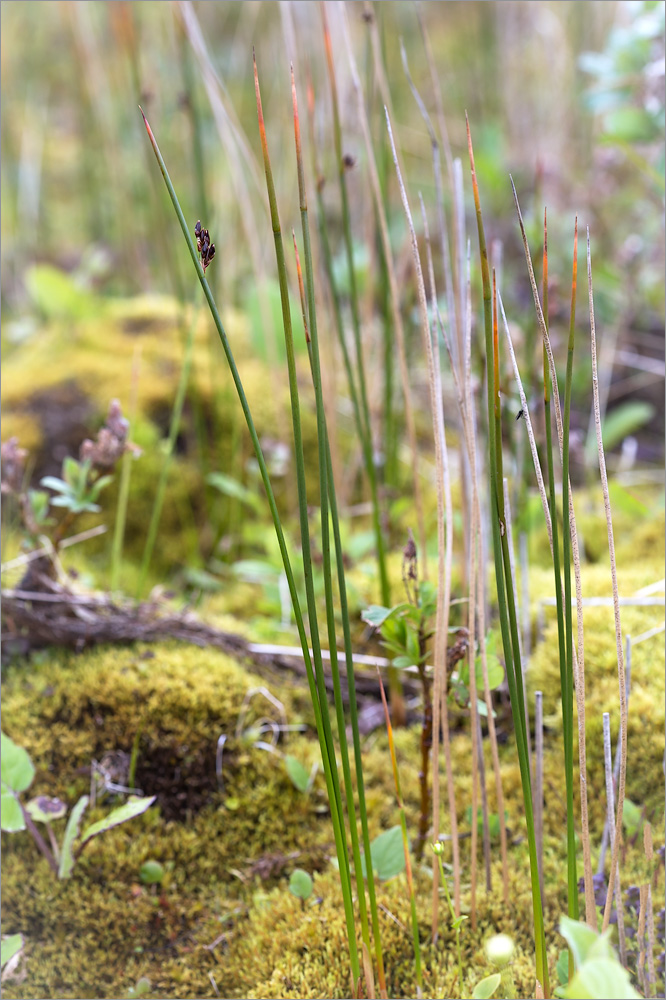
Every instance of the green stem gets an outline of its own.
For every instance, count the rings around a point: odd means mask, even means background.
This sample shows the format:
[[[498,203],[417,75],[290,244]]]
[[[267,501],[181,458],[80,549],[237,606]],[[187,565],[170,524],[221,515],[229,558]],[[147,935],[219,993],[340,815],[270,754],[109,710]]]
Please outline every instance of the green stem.
[[[285,256],[275,190],[269,156],[255,61],[255,82],[261,139],[280,290],[288,372],[296,464],[302,554],[308,613],[315,668],[323,725],[331,762],[331,786],[337,810],[337,845],[353,982],[357,983],[360,977],[351,888],[351,879],[344,824],[341,795],[335,755],[335,749],[329,715],[319,634],[312,565],[299,396]],[[332,593],[330,589],[330,545],[328,533],[328,484],[325,457],[325,426],[320,380],[315,378],[315,391],[317,410],[321,519],[321,546],[324,562],[327,614],[332,614]],[[330,654],[332,663],[336,659],[334,631]],[[341,742],[345,735],[343,719],[342,731],[339,735]],[[350,826],[353,819],[353,809],[349,818]]]
[[[375,531],[382,604],[390,607],[390,587],[386,565],[385,550],[380,521],[376,469],[373,452],[371,427],[361,337],[359,304],[353,255],[353,246],[346,176],[346,168],[342,150],[342,138],[336,81],[331,47],[324,4],[321,8],[324,25],[325,43],[332,98],[334,142],[341,196],[343,232],[348,268],[351,312],[356,354],[356,362],[361,400],[359,430],[362,426],[365,464],[370,484],[373,512],[373,524]]]
[[[503,498],[501,467],[498,463],[498,454],[501,460],[501,419],[499,395],[499,373],[493,360],[498,356],[494,344],[497,340],[494,329],[493,307],[489,265],[469,124],[467,124],[468,141],[480,253],[483,293],[485,340],[487,367],[487,412],[488,422],[491,522],[500,623],[522,784],[530,863],[530,871],[533,906],[537,977],[543,989],[545,998],[550,994],[542,906],[539,882],[530,771],[525,728],[524,699],[519,695],[518,678],[520,660],[516,628],[512,629],[509,622],[509,601],[513,608],[514,627],[516,618],[508,559],[507,533],[501,514]],[[522,690],[522,675],[519,684]]]
[[[157,536],[165,496],[169,473],[177,436],[180,428],[183,406],[190,373],[193,351],[194,334],[196,323],[196,312],[192,318],[187,335],[184,357],[172,412],[167,444],[158,482],[146,539],[136,593],[137,601],[142,598]]]
[[[337,777],[334,753],[332,767],[331,760],[330,721],[327,730],[324,725],[324,712],[326,701],[320,704],[319,676],[315,679],[309,645],[295,580],[281,522],[267,468],[250,408],[230,344],[209,285],[206,279],[191,235],[161,153],[145,115],[141,111],[151,143],[180,225],[221,342],[251,438],[273,521],[287,581],[302,650],[320,745],[338,857],[350,943],[350,956],[355,985],[358,980],[358,960],[355,937],[349,934],[349,922],[350,899],[347,856],[344,841],[340,832],[341,818],[338,802],[333,786],[333,773]],[[315,632],[313,632],[313,651],[315,646]],[[348,873],[345,887],[345,868]]]
[[[563,422],[562,491],[564,596],[566,652],[566,675],[562,695],[563,724],[567,811],[568,902],[569,917],[577,920],[579,915],[574,822],[574,809],[573,790],[574,784],[573,761],[573,652],[572,590],[571,581],[571,528],[569,458],[570,450],[569,445],[571,400],[573,369],[576,289],[577,283],[577,222],[576,218],[574,245],[570,324],[568,343]]]

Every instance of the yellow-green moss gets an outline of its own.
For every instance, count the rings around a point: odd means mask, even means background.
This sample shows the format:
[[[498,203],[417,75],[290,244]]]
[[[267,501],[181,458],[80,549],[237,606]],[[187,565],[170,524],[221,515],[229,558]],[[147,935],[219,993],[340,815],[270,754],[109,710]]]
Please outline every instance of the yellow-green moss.
[[[309,796],[295,791],[281,760],[234,736],[242,699],[249,688],[264,682],[284,704],[289,722],[307,722],[308,733],[290,737],[286,747],[308,766],[319,757],[306,690],[279,676],[266,683],[221,653],[168,643],[90,651],[81,655],[45,654],[42,664],[11,668],[3,686],[3,728],[29,751],[38,769],[32,792],[59,795],[71,804],[89,787],[86,767],[109,751],[128,751],[140,732],[137,778],[146,794],[170,791],[170,803],[102,836],[85,850],[69,882],[58,883],[26,834],[3,836],[3,932],[26,934],[26,980],[5,985],[6,997],[120,997],[142,974],[150,977],[154,997],[214,997],[211,974],[222,997],[349,997],[344,919],[337,874],[328,861],[335,854],[321,774]],[[482,946],[488,935],[503,930],[517,941],[514,975],[519,996],[534,995],[533,926],[521,785],[510,719],[498,714],[501,770],[509,835],[510,903],[503,904],[497,842],[492,843],[492,892],[487,894],[479,844],[476,930],[466,921],[462,937],[467,996],[476,981],[489,973]],[[565,855],[557,641],[550,620],[542,643],[534,650],[527,688],[541,687],[546,702],[544,854],[547,940],[551,974],[562,942],[557,933],[558,916],[566,909]],[[651,811],[662,809],[663,660],[659,642],[650,639],[634,649],[629,735],[628,796]],[[590,813],[593,850],[599,845],[605,813],[598,739],[601,712],[618,704],[612,610],[588,609],[585,615]],[[379,887],[380,917],[390,996],[416,995],[408,902],[404,877]],[[427,997],[458,996],[454,943],[444,902],[439,947],[428,946],[430,875],[420,868],[415,874]],[[364,740],[364,766],[371,837],[398,822],[385,732],[378,730]],[[454,726],[451,751],[460,831],[468,833],[472,778],[467,722],[462,715]],[[414,831],[418,815],[419,726],[395,734],[408,822]],[[287,889],[288,874],[297,866],[315,874],[314,896],[303,906]],[[623,627],[635,634],[654,625],[659,608],[622,609]],[[621,593],[628,594],[654,579],[654,566],[634,566],[620,574]],[[138,875],[141,864],[152,857],[169,869],[162,888],[143,887]],[[628,846],[623,862],[624,885],[645,877],[641,845]],[[611,592],[602,567],[585,567],[583,584],[587,595]],[[463,909],[470,911],[470,838],[462,839]],[[224,794],[215,781],[215,751],[220,734],[229,736],[223,757]],[[497,812],[489,751],[484,742],[489,810]],[[534,571],[533,597],[552,592],[552,578]],[[195,791],[193,808],[178,810],[178,791]],[[253,706],[254,718],[274,712],[260,697]],[[89,817],[99,819],[112,804],[104,801]],[[442,831],[450,830],[445,804]]]

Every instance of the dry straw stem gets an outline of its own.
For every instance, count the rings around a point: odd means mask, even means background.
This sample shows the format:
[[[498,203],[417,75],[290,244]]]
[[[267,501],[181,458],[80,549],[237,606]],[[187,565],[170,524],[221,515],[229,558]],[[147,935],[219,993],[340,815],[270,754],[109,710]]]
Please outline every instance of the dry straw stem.
[[[428,33],[426,29],[421,9],[421,4],[417,2],[415,6],[432,84],[432,93],[434,97],[441,143],[446,161],[449,181],[455,198],[454,165],[448,134],[442,98],[440,78],[436,66]],[[453,347],[455,363],[462,352],[462,313],[457,300],[455,294],[454,273],[453,269],[457,261],[462,283],[464,279],[463,265],[464,254],[454,258],[453,267],[449,256],[445,225],[445,215],[438,219],[441,227],[442,250],[445,273],[447,301],[449,312],[449,323],[454,329]],[[457,239],[456,224],[456,216],[454,212],[454,244],[464,250],[464,231],[461,239]],[[440,209],[438,192],[438,213],[443,211],[443,202]],[[451,270],[449,291],[449,273],[447,266]]]
[[[587,233],[587,258],[592,370],[593,398],[600,473],[606,517],[613,597],[618,673],[620,708],[620,768],[617,793],[617,817],[612,842],[611,863],[608,893],[604,912],[602,930],[606,929],[609,923],[615,874],[618,863],[626,780],[627,744],[627,705],[626,684],[620,616],[619,598],[613,530],[605,458],[602,439],[598,385],[596,341],[589,227]]]
[[[603,725],[603,743],[605,779],[607,802],[607,814],[612,836],[615,834],[614,791],[612,772],[610,718],[608,713],[603,713],[602,719]],[[624,913],[620,880],[619,861],[616,867],[615,889],[618,933],[618,945],[621,963],[626,966],[626,938],[624,926]],[[613,891],[613,881],[609,879],[608,896],[612,901]]]
[[[402,39],[400,39],[401,55],[405,74],[427,128],[431,144],[435,185],[435,197],[442,258],[449,325],[455,326],[456,321],[454,289],[447,221],[444,205],[440,145],[425,104],[411,77],[409,70],[406,53]],[[454,346],[458,343],[456,334],[453,341]]]
[[[248,186],[248,176],[258,191],[262,191],[261,172],[249,142],[238,119],[224,83],[213,65],[193,6],[186,0],[179,0],[176,10],[196,58],[196,64],[201,74],[220,140],[230,166],[232,182],[238,203],[240,219],[250,252],[254,273],[260,289],[259,305],[263,327],[274,335],[275,331],[272,315],[264,291],[267,280],[267,269],[255,213],[255,201],[251,198]],[[277,363],[275,335],[265,337],[271,366]],[[277,408],[275,414],[279,424],[286,437],[286,429],[281,409]],[[261,197],[258,204],[264,205]]]
[[[484,697],[487,713],[487,720],[496,789],[497,806],[500,828],[500,844],[503,880],[503,898],[507,904],[509,899],[508,878],[507,838],[498,744],[489,682],[485,633],[484,559],[482,550],[480,559],[478,548],[480,543],[481,507],[478,486],[476,434],[473,408],[471,354],[472,309],[471,294],[471,272],[469,245],[467,259],[464,354],[465,364],[464,374],[466,426],[466,441],[472,488],[472,540],[475,547],[475,571],[479,642],[484,684]]]
[[[419,470],[419,457],[406,354],[404,331],[400,306],[400,298],[386,215],[361,84],[352,47],[346,9],[341,1],[340,9],[353,86],[357,100],[358,114],[363,134],[373,195],[375,202],[389,281],[394,328],[396,332],[401,380],[402,384],[411,461],[413,467],[414,493],[423,576],[427,577],[425,524]]]
[[[437,840],[439,833],[438,747],[442,688],[446,674],[446,654],[451,583],[452,509],[446,452],[445,426],[441,394],[441,378],[437,378],[424,280],[415,228],[398,160],[388,109],[385,107],[388,135],[402,201],[410,233],[421,319],[422,334],[428,366],[431,413],[435,446],[438,523],[438,587],[435,643],[433,729],[433,758],[436,763],[433,769],[433,839]],[[436,935],[437,924],[438,878],[434,874],[432,934]],[[425,208],[421,199],[422,216],[426,227]]]
[[[585,729],[585,688],[583,622],[583,607],[579,552],[575,522],[572,534],[572,552],[575,576],[577,621],[577,650],[573,649],[573,664],[577,705],[580,790],[581,796],[581,820],[583,849],[586,919],[588,926],[596,929],[596,911],[593,886],[588,811]],[[528,404],[521,377],[501,296],[498,292],[498,299],[515,379],[518,388],[539,492],[547,528],[551,557],[553,553],[553,542],[551,517]],[[552,354],[547,326],[545,328],[546,353]],[[547,252],[544,258],[547,269]]]
[[[435,441],[437,473],[438,521],[438,585],[435,651],[435,679],[433,701],[433,839],[436,843],[439,836],[440,797],[439,792],[439,737],[442,713],[447,713],[447,690],[446,656],[450,609],[453,544],[453,514],[448,453],[446,438],[438,344],[433,310],[433,329],[431,333],[417,243],[413,234],[413,246],[419,285],[419,297],[423,296],[422,307],[426,311],[423,320],[429,324],[423,328],[430,378],[431,400]],[[423,198],[419,195],[426,245],[432,301],[436,304],[436,290],[428,225]],[[437,935],[439,888],[439,862],[437,856],[433,856],[433,888],[432,937],[434,942]],[[409,216],[412,232],[413,225]]]

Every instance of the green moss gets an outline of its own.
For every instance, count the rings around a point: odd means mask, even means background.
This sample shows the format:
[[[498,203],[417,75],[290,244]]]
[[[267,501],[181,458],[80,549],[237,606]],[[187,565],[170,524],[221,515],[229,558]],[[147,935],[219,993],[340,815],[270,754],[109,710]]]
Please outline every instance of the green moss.
[[[153,295],[101,303],[94,316],[71,323],[52,323],[40,331],[38,350],[32,340],[14,349],[6,359],[3,405],[3,440],[15,434],[40,471],[50,462],[49,472],[54,473],[53,456],[64,448],[74,455],[84,437],[93,436],[103,421],[111,398],[118,398],[126,414],[136,393],[136,415],[130,437],[144,452],[133,465],[127,520],[125,553],[130,560],[140,561],[163,459],[161,443],[168,435],[171,413],[183,363],[185,336],[193,315],[189,309],[181,323],[178,304],[171,298]],[[152,568],[157,581],[184,564],[203,565],[229,515],[227,499],[205,487],[205,472],[216,468],[242,480],[252,448],[218,338],[206,313],[196,312],[192,371],[160,524],[160,542],[155,549]],[[225,319],[260,439],[284,442],[291,446],[287,380],[252,355],[246,320],[238,313],[227,309]],[[318,492],[316,419],[308,394],[310,378],[306,362],[301,358],[303,435],[307,469],[313,470],[308,485],[313,501]],[[295,509],[291,475],[275,476],[274,489],[282,511]],[[88,542],[88,554],[107,560],[109,538]],[[101,498],[106,512],[115,510],[117,482]],[[354,442],[341,432],[337,438],[343,457]],[[80,519],[81,531],[89,523]]]
[[[38,768],[33,792],[64,796],[71,805],[88,788],[90,759],[121,751],[129,753],[138,733],[137,783],[146,794],[157,794],[159,805],[143,816],[102,836],[85,850],[69,882],[58,883],[26,834],[3,836],[3,933],[21,931],[27,936],[26,980],[6,984],[6,997],[120,997],[142,974],[150,978],[155,997],[213,997],[216,990],[228,997],[349,997],[344,918],[337,874],[329,862],[334,850],[321,773],[308,796],[295,791],[279,758],[234,735],[246,690],[263,682],[221,653],[168,643],[88,652],[82,655],[48,654],[38,666],[10,670],[3,688],[3,729],[29,750]],[[532,920],[521,784],[510,720],[498,707],[501,770],[509,835],[510,905],[502,901],[498,843],[492,845],[492,890],[486,893],[481,844],[478,849],[477,927],[466,921],[462,936],[466,994],[489,971],[483,952],[484,939],[500,930],[513,936],[517,947],[513,970],[519,997],[534,995]],[[546,930],[552,973],[562,942],[557,932],[558,917],[566,908],[561,732],[556,638],[551,620],[531,660],[527,687],[543,689],[546,709],[544,855]],[[661,646],[655,638],[634,649],[629,735],[628,796],[651,812],[664,808],[661,780],[663,680]],[[592,844],[599,845],[605,813],[599,732],[601,712],[610,708],[617,726],[617,684],[612,609],[586,610],[588,773]],[[390,996],[415,996],[415,982],[406,881],[401,877],[379,887],[380,917]],[[438,947],[429,945],[430,881],[427,867],[415,872],[427,997],[456,997],[458,988],[454,941],[443,900]],[[364,766],[372,838],[398,821],[385,732],[378,730],[364,741]],[[308,733],[290,737],[286,747],[308,766],[319,757],[306,690],[277,677],[267,685],[284,704],[289,723],[306,722]],[[460,832],[468,834],[472,778],[466,718],[454,720],[451,752]],[[419,726],[394,734],[409,825],[414,832],[418,816]],[[314,895],[304,906],[288,892],[288,876],[298,866],[314,874]],[[626,846],[623,862],[624,885],[645,878],[645,865],[639,843]],[[635,564],[620,574],[621,593],[630,593],[654,579],[655,567]],[[635,634],[655,624],[658,608],[622,609],[623,627]],[[610,593],[608,574],[600,567],[585,567],[583,583],[586,595]],[[142,886],[138,870],[148,858],[158,860],[168,872],[161,887]],[[461,840],[464,909],[470,912],[470,837]],[[224,792],[217,788],[214,754],[221,734],[228,736],[223,759]],[[489,810],[497,812],[489,749],[484,740]],[[534,571],[533,597],[552,592],[552,577]],[[259,696],[246,723],[273,711]],[[98,805],[89,819],[100,818],[112,803]],[[444,792],[442,832],[450,831]]]

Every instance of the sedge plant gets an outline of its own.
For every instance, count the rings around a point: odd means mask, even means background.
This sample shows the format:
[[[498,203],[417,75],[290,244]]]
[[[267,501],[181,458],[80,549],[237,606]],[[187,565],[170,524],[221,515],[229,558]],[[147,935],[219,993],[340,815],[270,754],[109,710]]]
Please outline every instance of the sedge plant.
[[[280,282],[285,330],[297,472],[302,547],[312,654],[283,529],[255,425],[231,348],[207,279],[155,137],[144,115],[146,129],[222,344],[251,438],[276,532],[304,658],[323,763],[331,814],[346,922],[352,994],[357,997],[360,991],[361,967],[358,951],[350,869],[341,792],[336,760],[336,752],[327,700],[315,604],[309,536],[298,388],[296,382],[295,359],[281,234],[269,161],[258,82],[255,77],[260,129]],[[320,472],[320,498],[324,531],[328,536],[328,474],[326,458],[325,421],[319,419]],[[373,989],[366,934],[364,933],[363,967],[367,992],[372,995]],[[323,418],[323,400],[317,386],[318,416]],[[341,744],[345,739],[345,726],[338,726]],[[364,892],[363,882],[357,878],[358,895]],[[353,807],[350,812],[350,823],[356,823]],[[332,595],[329,578],[326,595]],[[327,536],[322,551],[330,545]],[[385,993],[380,973],[380,989]],[[330,560],[326,572],[330,579]],[[365,807],[359,802],[362,815]]]
[[[467,121],[468,144],[479,245],[483,294],[485,345],[487,364],[487,417],[490,483],[490,515],[500,624],[520,770],[527,831],[534,921],[536,977],[545,997],[550,994],[541,893],[539,879],[529,757],[528,737],[524,707],[524,696],[515,599],[511,576],[504,507],[502,463],[501,409],[499,387],[499,351],[497,325],[497,300],[493,290],[470,129]]]

